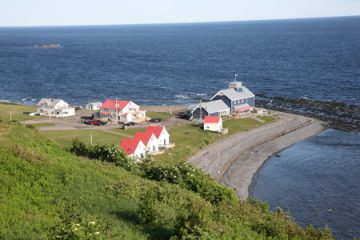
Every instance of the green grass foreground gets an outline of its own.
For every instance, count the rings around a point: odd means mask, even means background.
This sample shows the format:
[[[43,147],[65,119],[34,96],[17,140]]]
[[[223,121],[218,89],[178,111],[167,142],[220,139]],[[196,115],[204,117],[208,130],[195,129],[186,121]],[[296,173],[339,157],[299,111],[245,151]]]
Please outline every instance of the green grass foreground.
[[[34,127],[26,127],[17,122],[0,121],[0,239],[173,239],[312,239],[332,239],[332,235],[327,229],[322,231],[312,227],[302,228],[294,223],[290,216],[280,210],[271,213],[266,204],[251,200],[247,201],[240,201],[233,190],[226,188],[202,173],[187,165],[167,164],[157,161],[140,165],[136,165],[129,171],[113,163],[76,156],[57,144],[44,138]]]

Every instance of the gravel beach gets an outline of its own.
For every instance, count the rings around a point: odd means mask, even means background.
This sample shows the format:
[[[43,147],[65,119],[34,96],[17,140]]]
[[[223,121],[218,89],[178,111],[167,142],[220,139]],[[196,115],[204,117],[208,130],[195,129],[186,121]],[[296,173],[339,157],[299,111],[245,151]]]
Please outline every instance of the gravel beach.
[[[210,145],[200,151],[189,159],[190,163],[206,172],[220,182],[230,187],[234,188],[241,199],[247,199],[249,195],[249,190],[254,176],[268,158],[274,154],[290,146],[311,136],[318,134],[324,130],[323,122],[306,117],[290,114],[278,112],[279,120],[247,132],[243,132],[235,134],[223,140]]]

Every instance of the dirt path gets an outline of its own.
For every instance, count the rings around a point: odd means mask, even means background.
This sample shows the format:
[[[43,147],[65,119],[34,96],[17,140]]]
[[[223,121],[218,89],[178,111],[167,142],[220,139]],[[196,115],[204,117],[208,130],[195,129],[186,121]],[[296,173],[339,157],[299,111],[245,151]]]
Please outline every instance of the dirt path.
[[[282,113],[278,113],[281,118],[277,121],[263,126],[247,132],[238,133],[233,135],[228,138],[210,145],[189,159],[189,162],[198,167],[215,178],[220,182],[234,188],[237,192],[240,198],[247,199],[249,192],[249,188],[252,182],[253,177],[266,160],[275,153],[280,151],[298,142],[321,132],[324,128],[321,122],[310,118],[296,115]]]

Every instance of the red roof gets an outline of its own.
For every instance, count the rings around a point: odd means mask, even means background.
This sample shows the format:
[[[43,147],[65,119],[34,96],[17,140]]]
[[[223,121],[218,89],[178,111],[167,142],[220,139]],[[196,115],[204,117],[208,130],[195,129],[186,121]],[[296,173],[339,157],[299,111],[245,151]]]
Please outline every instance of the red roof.
[[[140,141],[141,141],[146,145],[147,145],[153,134],[154,133],[148,132],[137,132],[134,136],[133,140],[137,143]]]
[[[204,119],[204,123],[208,123],[206,124],[213,123],[219,123],[221,118],[218,116],[206,116]]]
[[[123,139],[120,143],[119,145],[122,150],[128,155],[130,155],[134,153],[137,147],[139,142],[137,142],[132,139]]]
[[[237,112],[243,112],[248,111],[253,109],[253,107],[247,104],[239,106],[238,106],[233,109]]]
[[[100,108],[103,109],[116,109],[116,107],[120,110],[121,110],[127,106],[129,102],[130,101],[118,100],[106,100],[101,106]],[[117,107],[116,105],[117,103]]]
[[[149,126],[146,128],[146,132],[148,132],[154,134],[156,138],[159,138],[163,129],[164,129],[164,127],[158,126]]]

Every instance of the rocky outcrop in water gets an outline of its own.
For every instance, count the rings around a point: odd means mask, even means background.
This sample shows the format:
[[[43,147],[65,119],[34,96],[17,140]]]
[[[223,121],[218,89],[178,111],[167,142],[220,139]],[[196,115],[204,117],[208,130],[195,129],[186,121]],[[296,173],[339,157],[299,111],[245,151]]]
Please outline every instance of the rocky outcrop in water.
[[[278,111],[279,111],[297,114],[315,118],[327,123],[328,127],[341,130],[347,131],[351,131],[360,132],[360,106],[356,105],[349,105],[344,103],[331,101],[322,101],[299,98],[275,97],[268,97],[262,94],[259,99],[256,100],[256,106]]]
[[[62,48],[61,47],[61,45],[59,44],[42,44],[40,45],[35,45],[35,48],[52,49]]]

